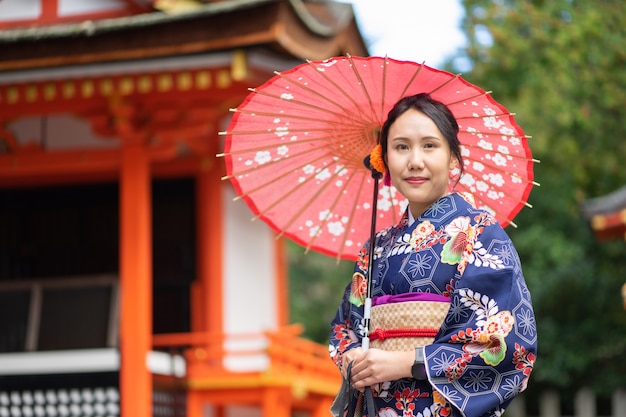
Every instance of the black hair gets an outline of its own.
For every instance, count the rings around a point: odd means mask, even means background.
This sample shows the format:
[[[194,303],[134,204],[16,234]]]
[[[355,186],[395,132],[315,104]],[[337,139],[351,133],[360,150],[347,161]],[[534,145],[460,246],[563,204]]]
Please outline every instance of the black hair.
[[[388,136],[391,125],[403,114],[408,110],[413,109],[422,112],[432,120],[443,135],[447,142],[452,153],[458,161],[460,173],[459,178],[464,173],[464,167],[461,152],[460,142],[458,138],[459,127],[455,117],[446,105],[441,102],[434,99],[427,93],[421,93],[405,97],[399,100],[389,112],[388,116],[381,129],[380,136],[380,142],[382,149],[383,160],[387,169],[387,152]]]

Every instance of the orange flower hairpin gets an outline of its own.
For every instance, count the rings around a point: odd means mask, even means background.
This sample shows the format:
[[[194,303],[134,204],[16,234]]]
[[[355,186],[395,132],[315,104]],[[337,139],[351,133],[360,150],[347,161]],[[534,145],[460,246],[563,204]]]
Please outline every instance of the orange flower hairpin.
[[[377,144],[371,152],[370,157],[370,164],[373,169],[382,174],[386,173],[386,168],[384,162],[382,154],[382,148],[381,144]]]

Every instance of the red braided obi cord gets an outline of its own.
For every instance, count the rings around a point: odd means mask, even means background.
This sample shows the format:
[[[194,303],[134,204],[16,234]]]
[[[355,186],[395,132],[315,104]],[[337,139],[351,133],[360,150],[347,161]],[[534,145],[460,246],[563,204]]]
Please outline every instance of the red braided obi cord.
[[[414,337],[423,337],[434,338],[439,330],[438,328],[426,328],[404,329],[405,328],[397,329],[390,329],[386,330],[384,329],[376,328],[369,336],[370,340],[379,340],[383,341],[389,338]]]

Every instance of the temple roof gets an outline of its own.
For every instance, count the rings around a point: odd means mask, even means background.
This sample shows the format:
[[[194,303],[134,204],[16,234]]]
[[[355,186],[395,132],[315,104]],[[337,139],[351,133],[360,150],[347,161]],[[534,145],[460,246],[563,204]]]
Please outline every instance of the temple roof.
[[[626,239],[626,185],[617,190],[606,195],[585,200],[581,205],[581,211],[585,217],[590,223],[595,235],[598,240],[608,240],[620,238]]]
[[[581,205],[582,211],[586,218],[590,219],[593,215],[600,214],[607,214],[625,209],[626,209],[626,185],[613,192],[599,197],[586,199]]]
[[[172,14],[158,11],[108,19],[4,30],[0,31],[0,46],[4,52],[0,56],[0,71],[70,65],[177,55],[183,55],[263,45],[301,59],[323,59],[339,54],[367,55],[367,49],[356,24],[351,5],[346,3],[293,0],[229,0],[197,5],[193,10]]]

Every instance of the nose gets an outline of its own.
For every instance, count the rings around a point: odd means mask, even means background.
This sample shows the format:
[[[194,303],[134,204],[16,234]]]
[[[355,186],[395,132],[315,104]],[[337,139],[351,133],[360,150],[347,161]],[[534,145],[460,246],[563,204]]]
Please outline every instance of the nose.
[[[411,170],[420,170],[424,168],[424,163],[423,156],[419,149],[414,149],[410,154],[410,156],[408,162],[408,169]]]

